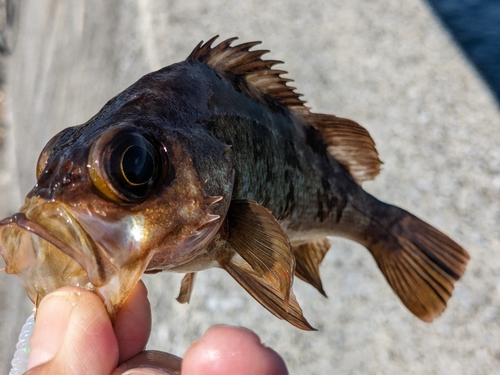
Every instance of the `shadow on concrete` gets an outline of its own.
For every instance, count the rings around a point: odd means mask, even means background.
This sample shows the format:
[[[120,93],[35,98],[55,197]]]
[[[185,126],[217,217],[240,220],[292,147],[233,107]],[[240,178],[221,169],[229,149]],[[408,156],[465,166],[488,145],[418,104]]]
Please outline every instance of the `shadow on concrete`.
[[[473,64],[487,83],[497,100],[500,107],[500,1],[496,0],[466,0],[462,1],[450,0],[428,0],[429,4],[463,50],[466,56]]]

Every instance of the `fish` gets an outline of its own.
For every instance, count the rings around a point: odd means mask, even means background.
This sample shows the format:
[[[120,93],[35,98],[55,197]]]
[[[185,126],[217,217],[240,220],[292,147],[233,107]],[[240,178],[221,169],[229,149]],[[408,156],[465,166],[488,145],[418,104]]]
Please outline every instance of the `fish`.
[[[379,175],[381,163],[373,140],[367,130],[354,121],[329,114],[313,113],[282,71],[275,68],[281,61],[263,59],[268,50],[253,49],[260,41],[233,45],[234,37],[215,44],[217,36],[197,45],[187,59],[146,75],[107,102],[99,112],[84,124],[66,128],[52,138],[41,152],[36,169],[37,181],[18,213],[0,221],[0,252],[6,264],[5,272],[18,275],[32,302],[65,285],[80,286],[93,291],[102,299],[111,318],[115,317],[142,275],[166,271],[184,273],[177,301],[189,303],[198,272],[214,267],[223,269],[257,301],[274,315],[303,330],[314,330],[304,316],[292,288],[295,276],[311,285],[326,297],[319,268],[330,247],[329,236],[345,237],[364,245],[371,253],[391,288],[410,312],[423,321],[430,322],[443,312],[454,288],[454,284],[464,274],[469,257],[467,251],[443,233],[401,208],[382,202],[363,190],[362,183]]]

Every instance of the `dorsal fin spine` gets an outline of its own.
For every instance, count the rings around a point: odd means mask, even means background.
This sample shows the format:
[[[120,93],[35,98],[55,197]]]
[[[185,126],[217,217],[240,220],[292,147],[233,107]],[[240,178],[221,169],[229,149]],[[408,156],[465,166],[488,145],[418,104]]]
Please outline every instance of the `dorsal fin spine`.
[[[355,180],[360,184],[366,180],[373,179],[378,173],[381,165],[373,140],[365,129],[353,121],[336,117],[337,116],[311,113],[300,94],[295,92],[296,88],[288,85],[291,79],[281,77],[286,71],[272,68],[278,64],[283,64],[280,60],[263,60],[262,56],[270,51],[260,50],[251,51],[249,49],[261,43],[256,41],[230,46],[237,38],[227,39],[212,47],[218,35],[205,43],[201,42],[191,53],[187,60],[201,62],[207,66],[245,95],[273,111],[280,106],[287,109],[306,126],[312,126],[320,133],[330,154],[347,168]]]
[[[295,92],[295,88],[287,85],[292,79],[281,77],[286,71],[271,68],[284,62],[276,60],[263,60],[262,56],[270,51],[260,50],[250,51],[251,48],[261,43],[256,41],[232,46],[230,44],[238,38],[230,38],[212,47],[218,35],[205,43],[198,44],[188,57],[187,61],[197,61],[203,63],[223,77],[240,91],[254,100],[266,106],[270,99],[288,109],[297,111],[304,114],[309,113],[309,109],[304,105],[304,101],[300,99],[301,95]],[[236,82],[230,75],[238,76],[244,80]]]

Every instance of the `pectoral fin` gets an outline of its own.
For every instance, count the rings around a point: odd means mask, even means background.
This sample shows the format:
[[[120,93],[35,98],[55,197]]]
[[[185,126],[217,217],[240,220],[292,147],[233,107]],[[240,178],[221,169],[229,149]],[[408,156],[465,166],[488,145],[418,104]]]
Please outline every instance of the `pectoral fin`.
[[[183,279],[182,278],[181,286],[178,297],[176,299],[178,302],[183,304],[185,303],[189,303],[194,284],[196,277],[196,272],[189,272],[191,273],[186,273]]]
[[[286,310],[293,281],[293,274],[295,267],[295,261],[290,243],[287,236],[277,221],[269,210],[253,201],[249,200],[233,200],[230,206],[227,217],[229,230],[227,241],[232,248],[248,263],[256,275],[263,278],[276,289],[284,303],[284,309]]]
[[[292,291],[290,290],[288,304],[286,309],[285,304],[281,291],[277,289],[275,284],[270,282],[259,274],[243,259],[236,254],[231,261],[221,265],[237,282],[263,306],[280,319],[284,319],[293,325],[304,330],[315,330],[307,321],[303,315],[300,307]]]
[[[326,297],[326,294],[323,289],[319,271],[319,266],[330,247],[330,242],[325,238],[320,240],[293,247],[296,262],[295,275],[304,281],[310,284],[317,289],[320,293]]]

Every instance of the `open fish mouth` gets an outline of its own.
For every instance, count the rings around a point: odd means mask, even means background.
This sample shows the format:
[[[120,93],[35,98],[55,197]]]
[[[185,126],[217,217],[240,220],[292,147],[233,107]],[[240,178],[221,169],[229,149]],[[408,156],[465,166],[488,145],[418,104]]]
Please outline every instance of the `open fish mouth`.
[[[49,202],[36,197],[27,200],[19,213],[0,221],[0,252],[6,264],[6,273],[16,274],[20,277],[30,299],[34,301],[63,286],[73,286],[84,287],[97,293],[104,302],[111,317],[114,318],[135,285],[142,275],[149,259],[134,257],[129,253],[119,257],[113,250],[104,248],[99,240],[94,240],[88,231],[106,232],[106,228],[117,225],[94,219],[86,222],[85,215],[80,215],[81,220],[76,220],[69,207],[58,202]],[[112,236],[123,237],[115,241],[119,244],[126,240],[123,235],[125,231],[110,231]]]
[[[75,259],[66,254],[75,252],[66,244],[37,223],[29,220],[24,213],[19,213],[1,221],[0,238],[0,250],[6,264],[6,272],[19,275],[31,300],[34,301],[37,295],[42,297],[60,287],[68,285],[85,287],[93,291],[93,285],[90,281],[87,273]]]

